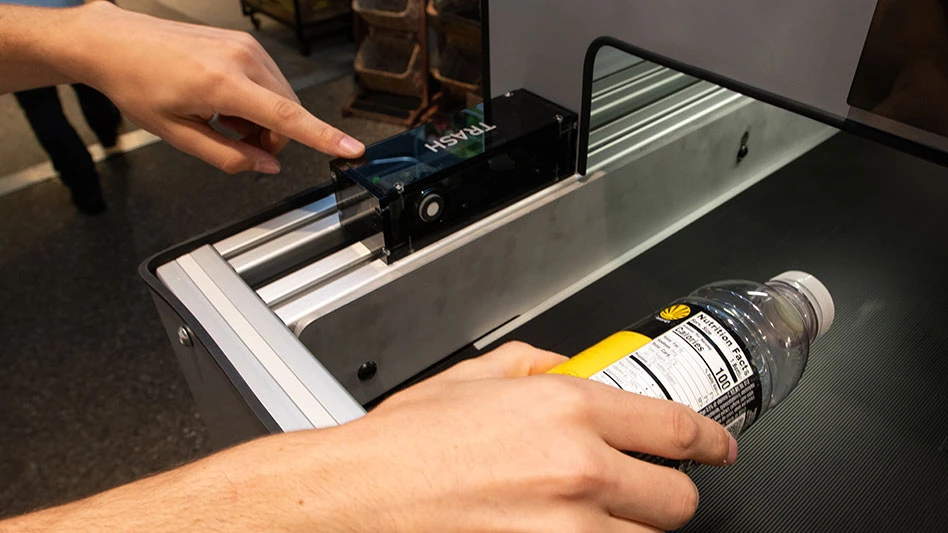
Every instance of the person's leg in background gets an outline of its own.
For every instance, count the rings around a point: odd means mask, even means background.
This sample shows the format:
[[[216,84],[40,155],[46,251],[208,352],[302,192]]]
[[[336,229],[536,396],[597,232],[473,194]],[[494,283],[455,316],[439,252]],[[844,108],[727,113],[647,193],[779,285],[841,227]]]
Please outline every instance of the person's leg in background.
[[[54,167],[62,181],[70,190],[73,203],[79,211],[85,214],[93,214],[103,211],[105,207],[101,192],[98,174],[91,156],[83,142],[65,116],[55,86],[14,93],[39,141],[49,156]]]
[[[118,128],[122,121],[122,115],[118,108],[103,94],[87,85],[79,84],[71,85],[77,95],[85,120],[96,135],[104,149],[115,148],[118,138]]]

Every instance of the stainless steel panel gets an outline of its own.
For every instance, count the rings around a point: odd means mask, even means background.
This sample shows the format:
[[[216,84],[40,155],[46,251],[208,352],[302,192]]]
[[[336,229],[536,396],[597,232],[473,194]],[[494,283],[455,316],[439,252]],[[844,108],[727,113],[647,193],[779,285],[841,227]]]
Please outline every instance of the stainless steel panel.
[[[597,37],[610,36],[653,52],[827,111],[842,118],[849,110],[845,100],[859,60],[877,2],[873,0],[772,0],[734,0],[723,2],[700,0],[599,0],[592,2],[562,0],[553,2],[493,1],[489,9],[490,85],[485,93],[493,97],[515,88],[525,88],[577,112],[582,104],[583,67],[587,48]]]

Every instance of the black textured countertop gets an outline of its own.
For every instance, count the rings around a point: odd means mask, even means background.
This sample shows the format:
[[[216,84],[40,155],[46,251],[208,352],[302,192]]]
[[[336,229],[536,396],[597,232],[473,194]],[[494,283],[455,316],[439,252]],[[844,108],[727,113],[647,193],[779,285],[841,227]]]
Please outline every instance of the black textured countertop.
[[[701,491],[701,509],[686,531],[704,532],[943,531],[948,523],[948,317],[948,170],[842,133],[517,331],[511,337],[572,355],[675,298],[711,281],[739,278],[763,281],[790,268],[808,271],[819,277],[833,294],[837,309],[833,329],[815,345],[802,381],[792,395],[741,438],[738,464],[727,469],[699,468],[693,475]]]

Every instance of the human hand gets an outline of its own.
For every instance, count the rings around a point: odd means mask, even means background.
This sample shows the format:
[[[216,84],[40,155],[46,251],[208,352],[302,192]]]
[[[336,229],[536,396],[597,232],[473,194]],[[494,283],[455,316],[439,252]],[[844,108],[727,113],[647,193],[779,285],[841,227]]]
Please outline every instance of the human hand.
[[[481,358],[464,363],[390,398],[362,419],[321,434],[343,452],[338,458],[341,477],[333,477],[333,492],[349,504],[337,517],[336,527],[319,527],[320,531],[585,532],[637,532],[679,528],[693,516],[698,504],[698,490],[686,474],[627,456],[618,450],[635,451],[677,459],[692,459],[712,465],[731,464],[736,458],[736,443],[721,426],[680,404],[648,398],[577,378],[541,374],[565,360],[560,356],[517,343],[509,344]]]
[[[122,10],[106,2],[94,2],[74,10],[77,14],[63,33],[82,32],[82,39],[70,36],[63,52],[71,59],[62,63],[66,76],[92,86],[109,96],[132,121],[178,148],[230,173],[252,170],[265,173],[278,173],[280,168],[276,155],[292,139],[327,154],[343,157],[359,157],[365,149],[362,144],[311,115],[300,103],[291,87],[272,59],[253,37],[246,33],[169,21]],[[216,115],[221,124],[239,133],[243,140],[233,140],[215,131],[208,123]]]
[[[281,434],[249,442],[189,465],[82,500],[0,523],[3,531],[64,531],[89,532],[107,530],[164,532],[187,531],[371,533],[421,532],[626,533],[678,528],[693,516],[698,502],[697,488],[684,473],[631,458],[617,450],[635,451],[677,459],[692,459],[712,465],[732,464],[736,458],[736,444],[722,427],[680,404],[634,395],[588,380],[556,375],[542,375],[566,358],[514,342],[391,397],[360,420],[329,429]]]

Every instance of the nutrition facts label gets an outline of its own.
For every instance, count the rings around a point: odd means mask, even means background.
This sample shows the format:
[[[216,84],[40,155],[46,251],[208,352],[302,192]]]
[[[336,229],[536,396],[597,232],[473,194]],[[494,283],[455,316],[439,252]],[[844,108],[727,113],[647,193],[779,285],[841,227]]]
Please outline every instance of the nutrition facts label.
[[[748,380],[754,376],[754,370],[741,346],[723,326],[706,313],[701,312],[657,337],[649,343],[589,378],[625,390],[656,398],[673,400],[687,405],[723,423],[728,423],[743,415],[755,394],[753,384]]]

